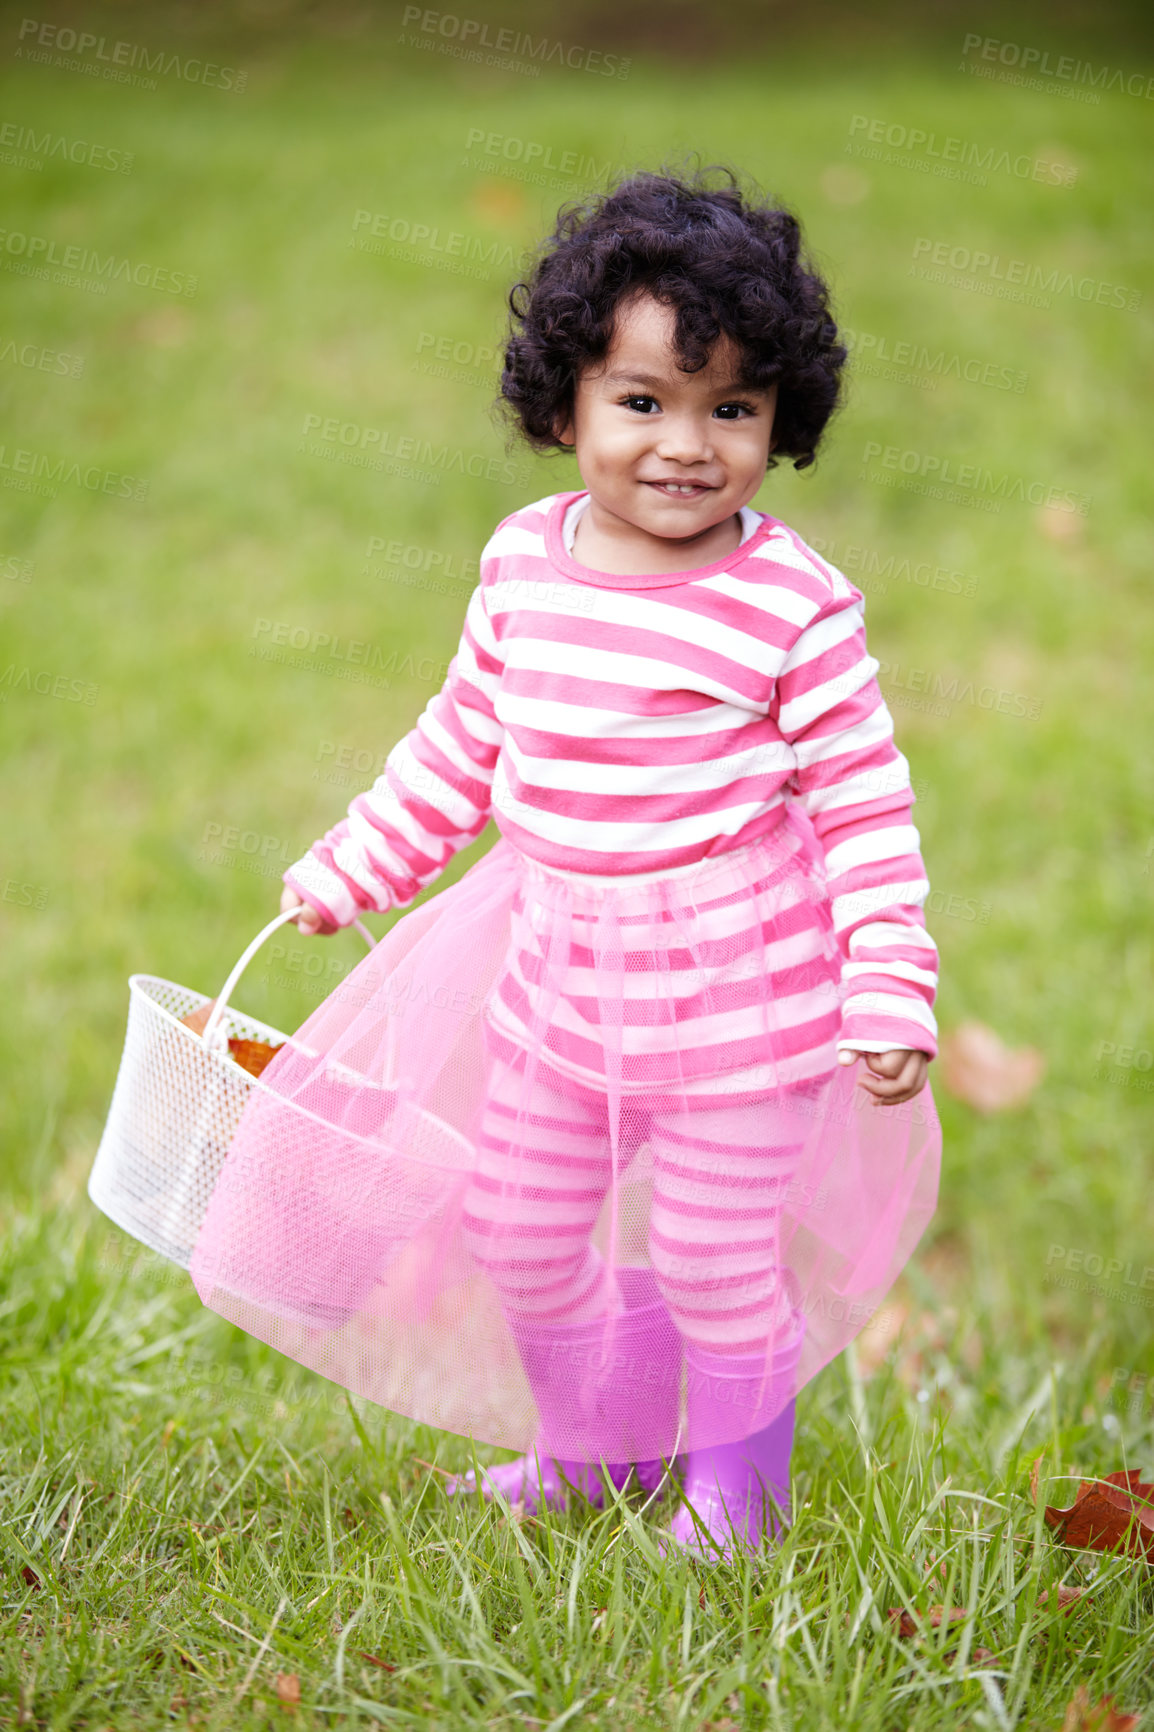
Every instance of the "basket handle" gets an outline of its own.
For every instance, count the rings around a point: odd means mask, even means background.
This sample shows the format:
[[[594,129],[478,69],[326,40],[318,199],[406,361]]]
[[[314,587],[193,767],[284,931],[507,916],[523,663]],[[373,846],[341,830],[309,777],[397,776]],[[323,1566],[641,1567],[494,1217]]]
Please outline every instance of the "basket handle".
[[[204,1029],[203,1040],[207,1046],[212,1046],[229,1005],[229,1001],[244,971],[257,951],[274,932],[287,922],[298,919],[308,905],[303,903],[279,913],[250,941],[229,974]],[[376,940],[359,919],[352,923],[371,949],[375,948]]]

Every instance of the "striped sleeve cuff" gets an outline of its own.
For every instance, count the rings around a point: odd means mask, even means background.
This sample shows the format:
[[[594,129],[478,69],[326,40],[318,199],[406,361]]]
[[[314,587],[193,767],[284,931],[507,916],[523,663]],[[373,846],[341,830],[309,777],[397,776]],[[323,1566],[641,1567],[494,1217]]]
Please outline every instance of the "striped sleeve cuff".
[[[871,990],[864,993],[852,993],[845,1002],[842,1012],[842,1028],[837,1042],[838,1050],[851,1049],[876,1052],[904,1049],[921,1051],[933,1060],[937,1054],[937,1024],[932,1010],[923,1000],[897,991],[889,992]]]
[[[319,912],[331,926],[338,928],[350,925],[363,912],[363,905],[355,899],[345,879],[310,851],[283,874],[283,881]]]

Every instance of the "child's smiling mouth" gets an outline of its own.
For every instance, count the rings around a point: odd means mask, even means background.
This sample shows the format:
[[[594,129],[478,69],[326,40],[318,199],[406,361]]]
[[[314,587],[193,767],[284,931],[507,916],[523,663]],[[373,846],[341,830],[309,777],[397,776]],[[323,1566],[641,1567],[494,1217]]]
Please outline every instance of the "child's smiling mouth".
[[[671,480],[657,480],[643,483],[668,498],[696,498],[707,492],[716,490],[715,484],[696,481],[686,482]]]

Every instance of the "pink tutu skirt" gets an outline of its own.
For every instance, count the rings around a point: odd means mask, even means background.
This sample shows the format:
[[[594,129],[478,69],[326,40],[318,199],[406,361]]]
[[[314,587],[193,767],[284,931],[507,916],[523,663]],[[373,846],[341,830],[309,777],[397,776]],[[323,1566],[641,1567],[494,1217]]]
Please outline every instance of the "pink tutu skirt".
[[[190,1263],[202,1302],[298,1362],[387,1409],[482,1442],[588,1461],[646,1461],[740,1439],[760,1428],[872,1319],[936,1207],[941,1136],[930,1088],[900,1107],[876,1107],[835,1059],[843,991],[819,848],[805,815],[792,805],[774,833],[684,869],[607,878],[547,869],[502,839],[456,883],[405,915],[278,1053],[257,1084],[221,1171]],[[695,1367],[755,1366],[763,1355],[769,1393],[751,1403],[748,1378],[717,1383],[734,1397],[693,1401]]]

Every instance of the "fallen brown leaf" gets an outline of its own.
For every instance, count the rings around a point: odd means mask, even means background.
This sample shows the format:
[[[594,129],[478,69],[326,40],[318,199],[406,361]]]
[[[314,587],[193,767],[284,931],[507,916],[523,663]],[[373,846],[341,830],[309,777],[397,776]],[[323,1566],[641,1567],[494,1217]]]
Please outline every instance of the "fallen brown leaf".
[[[901,1608],[890,1608],[887,1614],[896,1627],[896,1633],[902,1638],[911,1638],[919,1633],[919,1626],[915,1618],[908,1610]],[[943,1623],[951,1624],[965,1619],[966,1613],[963,1608],[947,1608],[942,1605],[936,1605],[930,1607],[924,1618],[931,1627],[938,1628]]]
[[[238,1037],[229,1037],[228,1048],[234,1061],[242,1068],[255,1077],[259,1076],[283,1043],[275,1045],[259,1040],[250,1040]],[[198,1007],[179,1020],[195,1033],[202,1035],[216,1004],[215,998]]]
[[[25,1564],[22,1568],[20,1573],[25,1584],[33,1588],[38,1589],[42,1586],[40,1576],[29,1565]]]
[[[1055,1531],[1062,1542],[1075,1548],[1110,1551],[1122,1546],[1131,1553],[1154,1556],[1154,1486],[1143,1483],[1138,1471],[1112,1473],[1096,1481],[1081,1481],[1073,1504],[1064,1510],[1048,1506],[1044,1509],[1044,1519]]]
[[[1055,1602],[1059,1609],[1071,1610],[1073,1606],[1085,1597],[1085,1590],[1079,1587],[1075,1587],[1064,1584],[1059,1584],[1054,1593]],[[1046,1606],[1050,1603],[1050,1591],[1045,1591],[1039,1596],[1038,1603],[1039,1607]]]
[[[1138,1724],[1140,1715],[1120,1714],[1113,1708],[1114,1696],[1103,1697],[1098,1704],[1091,1707],[1089,1693],[1085,1686],[1079,1686],[1067,1708],[1061,1732],[1131,1732]]]
[[[230,1037],[228,1041],[229,1052],[235,1062],[243,1069],[254,1077],[259,1077],[270,1061],[281,1048],[282,1043],[274,1046],[264,1041]]]
[[[1023,1105],[1037,1087],[1045,1070],[1045,1057],[1035,1048],[1009,1049],[992,1029],[976,1020],[963,1023],[942,1038],[939,1057],[943,1081],[948,1091],[985,1115],[1005,1111]]]
[[[275,1692],[281,1706],[288,1712],[294,1712],[300,1701],[301,1691],[299,1676],[295,1674],[286,1674],[278,1672],[275,1677]]]

